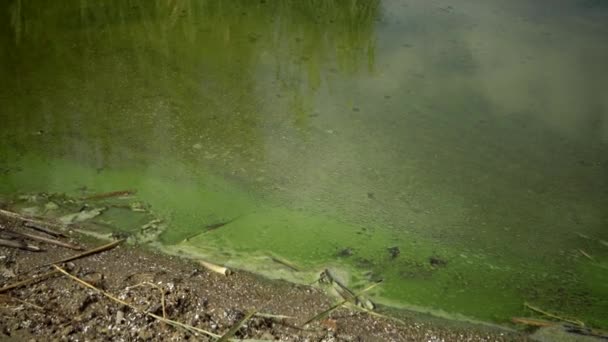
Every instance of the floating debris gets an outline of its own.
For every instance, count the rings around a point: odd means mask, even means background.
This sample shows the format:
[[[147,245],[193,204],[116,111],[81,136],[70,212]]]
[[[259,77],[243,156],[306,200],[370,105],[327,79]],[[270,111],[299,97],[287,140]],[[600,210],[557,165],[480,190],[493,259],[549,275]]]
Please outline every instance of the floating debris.
[[[158,219],[154,219],[145,224],[141,227],[142,230],[157,229],[159,225],[159,224],[163,222],[163,221],[164,220],[156,218]]]
[[[587,253],[583,250],[582,249],[578,249],[579,252],[584,256],[590,260],[595,261],[595,260],[591,255]]]
[[[349,247],[348,247],[339,251],[336,255],[339,257],[349,257],[353,255],[354,253],[353,249]]]
[[[83,222],[98,216],[108,208],[103,207],[96,208],[89,210],[83,210],[77,213],[70,214],[60,217],[59,221],[66,225],[74,223]]]
[[[388,251],[391,258],[392,259],[394,259],[400,255],[400,249],[398,246],[394,246],[394,247],[387,248]]]
[[[147,205],[142,202],[137,201],[129,204],[129,208],[131,211],[138,212],[148,212],[149,210]]]
[[[226,221],[209,224],[204,227],[206,232],[220,228],[233,222],[243,216],[241,215],[230,220]]]
[[[301,268],[290,262],[281,258],[280,258],[272,256],[270,257],[272,261],[280,264],[294,271],[299,272],[301,271]]]
[[[104,193],[95,194],[93,195],[81,198],[83,200],[96,200],[109,198],[114,197],[125,197],[134,195],[137,191],[138,190],[134,190],[128,189],[130,190],[123,190]]]
[[[432,256],[428,258],[430,265],[434,267],[443,267],[447,265],[447,261],[446,261],[439,257],[435,256]]]

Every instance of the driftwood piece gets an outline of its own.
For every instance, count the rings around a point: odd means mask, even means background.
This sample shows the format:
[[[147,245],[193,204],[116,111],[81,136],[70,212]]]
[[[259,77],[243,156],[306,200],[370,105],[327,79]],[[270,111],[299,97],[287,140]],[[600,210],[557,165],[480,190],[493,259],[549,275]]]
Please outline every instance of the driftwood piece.
[[[214,264],[206,261],[200,260],[198,260],[199,264],[200,264],[209,270],[226,276],[230,275],[232,273],[231,270],[225,267],[217,265]]]
[[[124,241],[125,241],[123,238],[122,240],[118,240],[105,245],[100,246],[89,250],[79,254],[73,256],[44,265],[44,266],[48,266],[67,262],[82,258],[87,256],[103,252],[104,251],[111,249],[115,247]]]
[[[11,234],[17,235],[28,239],[35,240],[37,241],[55,245],[75,250],[85,250],[82,247],[71,244],[53,239],[48,238],[41,236],[25,233],[9,230],[4,230],[7,232]]]

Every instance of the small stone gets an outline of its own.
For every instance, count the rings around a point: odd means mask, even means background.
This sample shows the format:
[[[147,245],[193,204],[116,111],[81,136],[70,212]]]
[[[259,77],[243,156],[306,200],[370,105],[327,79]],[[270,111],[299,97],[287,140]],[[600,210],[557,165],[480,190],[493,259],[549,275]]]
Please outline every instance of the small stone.
[[[125,320],[124,317],[124,312],[122,310],[118,310],[116,314],[116,324],[119,324],[117,325],[123,324]]]
[[[82,280],[95,286],[99,287],[102,285],[104,278],[103,274],[96,272],[86,273],[82,278]]]
[[[276,340],[276,337],[270,333],[269,332],[265,332],[261,335],[260,339],[263,340]]]

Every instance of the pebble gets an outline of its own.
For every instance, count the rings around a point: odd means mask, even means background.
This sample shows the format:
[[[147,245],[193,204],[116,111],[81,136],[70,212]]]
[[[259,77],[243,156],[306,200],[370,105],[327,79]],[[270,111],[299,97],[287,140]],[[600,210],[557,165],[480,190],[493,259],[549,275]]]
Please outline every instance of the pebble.
[[[118,310],[116,314],[116,324],[123,324],[125,320],[124,317],[124,312],[122,310]]]

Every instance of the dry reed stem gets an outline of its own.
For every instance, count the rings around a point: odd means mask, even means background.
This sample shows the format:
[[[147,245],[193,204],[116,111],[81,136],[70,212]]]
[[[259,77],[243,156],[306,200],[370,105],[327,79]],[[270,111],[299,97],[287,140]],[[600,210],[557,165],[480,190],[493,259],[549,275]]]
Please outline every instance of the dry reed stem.
[[[86,287],[95,291],[116,302],[126,306],[138,312],[142,313],[158,320],[165,323],[182,328],[191,333],[194,331],[200,333],[210,336],[214,338],[220,338],[220,336],[216,334],[210,332],[196,327],[172,320],[164,318],[150,312],[147,312],[139,308],[132,304],[118,298],[107,292],[102,290],[87,282],[69,273],[62,268],[56,265],[53,265],[57,270],[67,276],[71,279]]]
[[[55,270],[54,270],[41,275],[37,277],[32,277],[26,280],[25,280],[5,286],[1,288],[0,289],[0,293],[3,293],[19,287],[20,287],[34,283],[44,280],[52,275],[53,275],[59,272]]]

